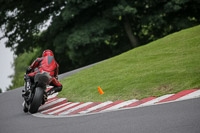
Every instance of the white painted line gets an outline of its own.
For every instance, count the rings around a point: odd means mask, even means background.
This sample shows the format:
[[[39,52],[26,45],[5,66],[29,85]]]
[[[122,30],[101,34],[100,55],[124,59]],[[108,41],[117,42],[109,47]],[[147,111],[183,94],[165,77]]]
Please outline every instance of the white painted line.
[[[59,99],[60,98],[56,98],[55,96],[55,98],[50,100],[44,103],[46,104],[42,105],[43,106],[50,103]]]
[[[72,102],[66,102],[68,103],[64,103],[58,106],[51,108],[47,110],[42,111],[41,113],[45,113],[55,109],[60,107],[63,106],[70,104]]]
[[[58,115],[65,115],[70,113],[81,108],[93,103],[94,102],[89,102],[82,104],[71,109],[61,113]]]
[[[56,100],[47,104],[45,104],[38,109],[41,110],[49,106],[51,106],[59,102],[66,100],[66,98],[60,98]]]
[[[74,103],[70,104],[64,107],[49,113],[47,114],[54,114],[61,111],[73,106],[78,104],[80,103]]]
[[[118,109],[124,106],[128,105],[137,101],[139,100],[134,99],[132,100],[126,101],[113,106],[108,108],[102,111],[105,111]]]
[[[171,96],[175,94],[168,94],[160,97],[159,97],[147,102],[140,105],[138,107],[151,105],[156,103],[157,102],[158,102]]]
[[[196,90],[198,91],[195,91],[189,94],[179,98],[174,101],[176,101],[185,100],[193,98],[200,97],[200,90]]]
[[[92,107],[84,111],[78,112],[81,114],[87,113],[102,107],[107,105],[113,103],[112,101],[109,101],[102,103],[98,105]]]

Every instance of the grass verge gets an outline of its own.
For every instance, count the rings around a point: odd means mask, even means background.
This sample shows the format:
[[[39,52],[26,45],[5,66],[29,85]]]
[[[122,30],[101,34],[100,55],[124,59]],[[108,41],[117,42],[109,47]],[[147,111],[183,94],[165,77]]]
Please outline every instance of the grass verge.
[[[111,58],[90,68],[81,71],[60,81],[63,85],[63,91],[58,95],[61,97],[66,97],[70,101],[78,102],[97,101],[109,101],[107,100],[115,101],[119,100],[140,99],[148,97],[153,96],[157,97],[162,95],[172,93],[176,93],[183,90],[196,88],[200,88],[200,26],[196,26],[167,36],[163,38],[143,46],[131,50],[113,58]],[[104,92],[104,94],[100,96],[97,87],[100,86]],[[103,51],[99,51],[103,53]]]

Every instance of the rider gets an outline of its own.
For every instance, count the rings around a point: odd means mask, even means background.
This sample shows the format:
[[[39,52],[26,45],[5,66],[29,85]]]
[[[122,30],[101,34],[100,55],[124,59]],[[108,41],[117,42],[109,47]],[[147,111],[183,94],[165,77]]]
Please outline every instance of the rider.
[[[53,52],[50,50],[45,50],[43,53],[41,58],[37,58],[27,69],[26,74],[26,81],[30,83],[30,84],[34,82],[34,76],[38,73],[42,73],[44,71],[49,73],[52,78],[52,80],[50,84],[50,85],[54,87],[52,88],[48,91],[47,92],[47,96],[52,94],[56,92],[60,92],[62,89],[62,85],[58,80],[58,71],[59,66],[57,62],[55,60]]]

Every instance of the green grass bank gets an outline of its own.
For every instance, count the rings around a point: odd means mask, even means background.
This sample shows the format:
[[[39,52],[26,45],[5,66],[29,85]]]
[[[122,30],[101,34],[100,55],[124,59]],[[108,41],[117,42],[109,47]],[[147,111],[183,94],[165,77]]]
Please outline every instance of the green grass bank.
[[[200,25],[195,27],[191,28],[177,32],[143,46],[134,49],[124,53],[118,56],[111,58],[96,65],[90,68],[81,71],[60,81],[63,85],[63,91],[59,93],[59,97],[66,97],[69,101],[78,102],[97,101],[101,102],[111,100],[109,101],[125,100],[136,99],[140,99],[152,96],[156,97],[161,96],[165,94],[176,93],[180,91],[189,89],[200,88]],[[100,96],[97,87],[100,86],[104,92],[104,94]],[[98,51],[101,52],[103,55],[103,51]]]

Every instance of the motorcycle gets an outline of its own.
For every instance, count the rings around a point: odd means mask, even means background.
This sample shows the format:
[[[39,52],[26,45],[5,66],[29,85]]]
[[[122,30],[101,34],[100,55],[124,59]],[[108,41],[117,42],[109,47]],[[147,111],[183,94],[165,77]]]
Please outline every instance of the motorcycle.
[[[34,83],[32,83],[28,82],[27,77],[28,77],[26,73],[24,76],[25,84],[25,89],[23,90],[24,94],[22,94],[23,99],[24,97],[23,110],[25,113],[30,112],[32,114],[37,112],[40,106],[46,102],[47,100],[47,95],[45,91],[47,87],[50,83],[52,78],[51,77],[48,72],[43,72],[41,73],[37,73],[34,77]]]

